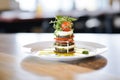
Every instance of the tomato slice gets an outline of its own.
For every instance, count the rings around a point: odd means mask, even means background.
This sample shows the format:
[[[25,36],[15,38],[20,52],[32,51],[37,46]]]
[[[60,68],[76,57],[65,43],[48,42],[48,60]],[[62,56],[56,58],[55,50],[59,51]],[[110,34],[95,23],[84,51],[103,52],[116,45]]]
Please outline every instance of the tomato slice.
[[[55,38],[56,42],[61,43],[73,42],[73,40],[74,42],[73,37],[69,38]]]
[[[57,43],[62,43],[60,44],[67,43],[73,43],[75,41],[72,39],[70,39],[66,41],[56,40]]]
[[[65,41],[69,40],[69,38],[55,38],[56,40]]]
[[[56,37],[55,40],[66,41],[71,40],[69,39],[73,39],[74,35],[71,36],[67,38],[63,37]]]
[[[61,25],[62,30],[65,31],[70,31],[71,29],[71,22],[67,21],[64,21]]]

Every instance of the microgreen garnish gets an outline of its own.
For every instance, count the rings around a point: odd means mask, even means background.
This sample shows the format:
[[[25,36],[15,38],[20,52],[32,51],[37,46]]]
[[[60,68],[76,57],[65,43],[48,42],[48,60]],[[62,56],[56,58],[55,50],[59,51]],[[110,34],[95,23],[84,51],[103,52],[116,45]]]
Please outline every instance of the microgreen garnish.
[[[52,23],[53,23],[53,28],[59,31],[63,30],[61,28],[61,24],[66,21],[73,23],[71,22],[76,20],[77,19],[67,16],[56,16],[54,21],[49,22]],[[71,23],[71,25],[72,25],[72,24]]]

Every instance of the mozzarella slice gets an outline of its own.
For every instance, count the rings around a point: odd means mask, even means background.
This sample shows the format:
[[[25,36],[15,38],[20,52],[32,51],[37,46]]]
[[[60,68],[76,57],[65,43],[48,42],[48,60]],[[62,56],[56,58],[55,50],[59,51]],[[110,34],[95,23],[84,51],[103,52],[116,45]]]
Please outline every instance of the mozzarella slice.
[[[73,34],[73,30],[69,31],[65,32],[67,31],[56,31],[56,33],[55,31],[56,35],[63,36],[72,35]]]

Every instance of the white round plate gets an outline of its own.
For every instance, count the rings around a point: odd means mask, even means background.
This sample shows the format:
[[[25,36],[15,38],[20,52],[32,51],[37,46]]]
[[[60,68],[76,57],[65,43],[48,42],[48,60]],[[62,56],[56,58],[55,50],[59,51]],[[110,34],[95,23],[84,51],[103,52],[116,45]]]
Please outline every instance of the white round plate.
[[[82,59],[88,57],[96,56],[97,55],[103,53],[107,50],[107,47],[104,45],[98,43],[90,42],[80,41],[76,41],[75,44],[77,48],[85,48],[89,50],[89,54],[81,54],[77,55],[79,54],[72,56],[58,56],[55,54],[49,54],[39,55],[39,51],[41,50],[48,49],[53,49],[54,47],[53,48],[54,42],[50,41],[45,42],[47,41],[44,42],[38,42],[26,45],[24,47],[25,52],[30,53],[30,55],[39,57],[40,58],[46,60],[62,61],[69,61],[73,60]]]

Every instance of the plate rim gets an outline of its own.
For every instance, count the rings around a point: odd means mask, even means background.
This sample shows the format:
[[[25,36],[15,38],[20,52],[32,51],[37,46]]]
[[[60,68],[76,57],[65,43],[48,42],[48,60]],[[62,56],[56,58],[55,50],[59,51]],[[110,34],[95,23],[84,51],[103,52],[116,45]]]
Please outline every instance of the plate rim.
[[[56,57],[57,56],[52,57],[54,56],[42,56],[38,55],[40,56],[34,55],[32,55],[36,53],[36,54],[38,53],[34,51],[33,53],[32,51],[28,53],[31,53],[29,55],[38,57],[42,59],[49,60],[60,61],[70,61],[70,58],[72,60],[81,59],[94,56],[104,53],[108,50],[108,47],[100,43],[87,41],[75,41],[75,43],[78,42],[85,43],[89,43],[98,45],[103,46],[103,49],[101,50],[104,50],[100,52],[95,54],[96,55],[90,55],[82,57],[80,56],[66,56],[68,57],[64,56]],[[39,42],[32,43],[22,46],[25,48],[27,48],[27,46],[39,43],[47,42],[46,43],[48,42],[51,43],[52,42],[53,44],[54,41],[41,41]],[[32,49],[31,47],[30,49]],[[29,48],[29,47],[28,46],[28,48]],[[49,58],[50,59],[48,59],[48,58]]]

